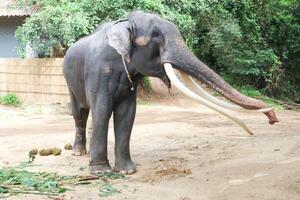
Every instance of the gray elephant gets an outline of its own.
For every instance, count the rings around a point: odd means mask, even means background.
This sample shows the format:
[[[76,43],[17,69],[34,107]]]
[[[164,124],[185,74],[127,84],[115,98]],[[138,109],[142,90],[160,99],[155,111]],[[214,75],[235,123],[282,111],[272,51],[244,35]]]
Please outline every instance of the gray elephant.
[[[171,22],[163,19],[154,13],[135,11],[129,14],[126,19],[102,24],[95,32],[81,39],[69,48],[64,59],[64,66],[63,70],[70,94],[71,106],[76,128],[75,140],[73,150],[75,155],[81,155],[86,153],[86,122],[91,108],[93,129],[90,147],[90,160],[89,169],[93,173],[111,171],[107,153],[107,137],[109,120],[113,112],[115,140],[115,166],[113,170],[128,174],[136,172],[136,167],[130,156],[130,138],[136,111],[137,82],[145,75],[159,78],[165,83],[167,87],[171,87],[171,82],[183,92],[198,101],[235,121],[247,131],[251,132],[241,121],[225,112],[223,108],[233,110],[265,113],[269,119],[269,123],[272,124],[278,121],[274,112],[264,102],[242,95],[233,88],[190,52],[184,42],[177,27]],[[223,102],[204,92],[194,79],[205,83],[235,104]],[[174,68],[182,72],[182,80],[186,80],[186,84],[181,83],[172,69]],[[187,85],[193,86],[195,91],[190,90]]]

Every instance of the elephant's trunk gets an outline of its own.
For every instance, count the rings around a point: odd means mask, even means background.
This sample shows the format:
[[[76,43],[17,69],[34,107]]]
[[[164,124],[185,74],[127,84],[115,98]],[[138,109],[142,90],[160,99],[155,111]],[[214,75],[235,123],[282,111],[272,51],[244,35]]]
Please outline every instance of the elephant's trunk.
[[[193,77],[207,84],[223,96],[231,101],[236,104],[244,108],[249,109],[259,109],[268,108],[268,105],[261,101],[253,98],[248,97],[240,93],[225,81],[217,74],[202,62],[194,55],[190,52],[181,38],[177,39],[172,38],[172,43],[167,40],[166,43],[167,48],[161,52],[162,56],[162,61],[165,63],[170,63],[179,70],[184,72]],[[264,113],[269,119],[269,123],[272,124],[279,121],[278,120],[273,110]]]

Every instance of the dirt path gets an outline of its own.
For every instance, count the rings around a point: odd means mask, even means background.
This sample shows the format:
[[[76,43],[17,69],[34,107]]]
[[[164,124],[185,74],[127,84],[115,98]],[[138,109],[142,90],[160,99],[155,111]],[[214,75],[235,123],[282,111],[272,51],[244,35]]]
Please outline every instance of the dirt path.
[[[159,200],[163,199],[224,200],[258,199],[263,200],[295,200],[300,199],[300,112],[292,111],[281,111],[277,112],[280,123],[273,126],[268,125],[266,116],[259,114],[239,114],[255,132],[255,136],[248,136],[243,130],[217,114],[201,106],[193,107],[187,107],[185,101],[175,103],[171,101],[160,105],[145,105],[139,106],[132,135],[131,151],[133,160],[137,163],[138,172],[114,183],[121,193],[105,199],[136,199]],[[34,115],[26,113],[19,109],[0,107],[0,162],[2,166],[8,164],[12,165],[27,160],[27,152],[34,147],[40,148],[57,146],[61,148],[67,143],[73,143],[74,130],[72,117],[66,114],[47,114]],[[54,171],[64,175],[75,175],[87,173],[88,156],[80,157],[72,157],[70,151],[63,151],[61,156],[37,157],[35,165],[29,170]],[[76,186],[66,193],[65,199],[99,199],[99,187],[85,186]],[[114,145],[112,125],[110,125],[109,138],[109,156],[112,166],[114,162],[113,150]],[[47,196],[20,195],[8,199],[48,199]]]

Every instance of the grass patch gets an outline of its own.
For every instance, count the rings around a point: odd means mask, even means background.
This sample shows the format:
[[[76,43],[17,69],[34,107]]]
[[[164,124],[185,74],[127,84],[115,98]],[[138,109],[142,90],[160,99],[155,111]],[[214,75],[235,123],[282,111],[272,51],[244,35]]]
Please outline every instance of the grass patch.
[[[283,110],[284,108],[278,103],[274,101],[270,98],[269,97],[262,94],[262,92],[252,87],[248,86],[243,86],[241,87],[236,87],[241,93],[247,96],[259,99],[263,101],[272,107],[277,108],[275,109]]]
[[[142,86],[146,92],[152,91],[151,90],[151,85],[150,80],[148,76],[144,76],[142,80]]]
[[[11,93],[9,93],[3,96],[0,96],[0,104],[12,106],[15,106],[16,107],[21,105],[21,101],[20,100],[16,95],[17,94]]]

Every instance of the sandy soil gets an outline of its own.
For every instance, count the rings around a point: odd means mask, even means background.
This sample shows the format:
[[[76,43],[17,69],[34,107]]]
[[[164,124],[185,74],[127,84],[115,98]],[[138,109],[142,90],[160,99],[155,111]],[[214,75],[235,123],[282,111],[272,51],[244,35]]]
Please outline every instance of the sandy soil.
[[[122,192],[105,199],[142,199],[207,200],[248,200],[252,199],[269,200],[295,200],[300,199],[300,112],[294,111],[278,111],[277,113],[280,123],[273,126],[268,125],[266,116],[259,114],[244,114],[236,113],[254,130],[255,136],[248,136],[244,131],[221,116],[201,106],[192,105],[185,100],[174,102],[170,100],[161,104],[151,105],[139,105],[132,136],[131,145],[132,158],[137,164],[138,173],[121,180],[116,180],[113,184]],[[2,106],[0,110],[0,165],[14,165],[26,160],[28,151],[35,147],[39,148],[56,146],[61,148],[68,143],[73,143],[74,129],[72,116],[66,114],[49,112],[42,109],[15,109]],[[70,151],[63,151],[61,156],[36,157],[35,165],[28,170],[55,172],[65,175],[72,175],[87,174],[88,156],[78,157],[73,157]],[[75,186],[65,194],[64,199],[99,199],[99,187],[94,185]],[[114,145],[112,125],[110,125],[109,138],[109,158],[112,166],[114,162],[113,150]],[[18,195],[8,199],[50,199],[46,196]]]

